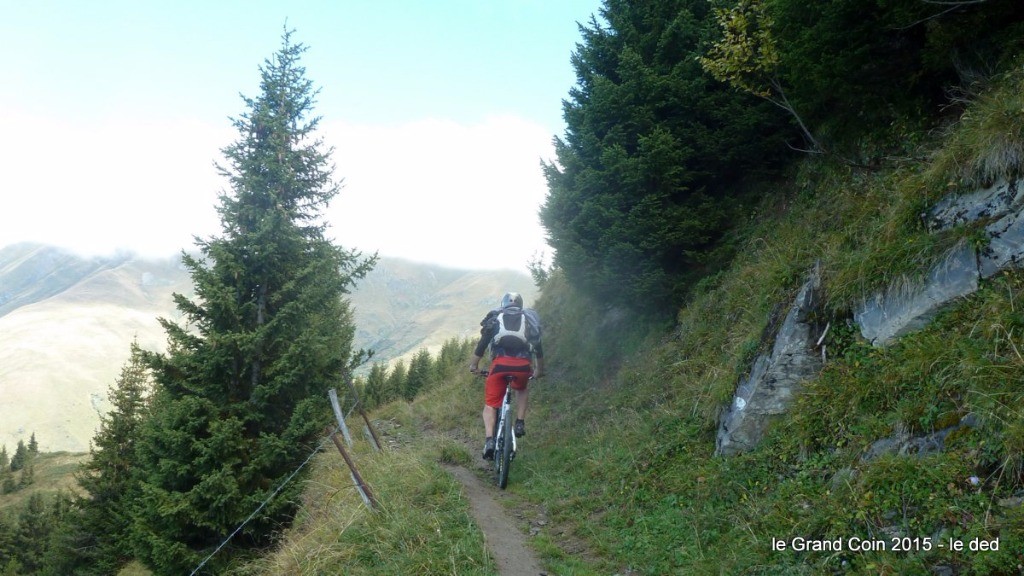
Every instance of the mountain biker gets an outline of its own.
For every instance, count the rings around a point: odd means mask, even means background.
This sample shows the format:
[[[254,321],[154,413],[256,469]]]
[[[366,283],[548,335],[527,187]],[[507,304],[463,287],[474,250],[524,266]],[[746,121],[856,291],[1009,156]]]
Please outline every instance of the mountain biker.
[[[525,420],[528,398],[527,382],[532,372],[534,379],[544,375],[543,351],[540,336],[540,322],[535,310],[524,308],[522,296],[515,292],[508,292],[503,296],[499,308],[489,312],[481,322],[481,335],[468,369],[475,374],[479,371],[479,364],[488,345],[491,349],[492,363],[485,384],[485,403],[482,415],[485,429],[484,459],[493,459],[495,446],[494,433],[497,411],[500,407],[505,391],[505,377],[510,373],[516,376],[511,388],[517,390],[517,418],[514,425],[514,432],[517,438],[525,435]],[[535,358],[535,367],[531,366],[531,358]]]

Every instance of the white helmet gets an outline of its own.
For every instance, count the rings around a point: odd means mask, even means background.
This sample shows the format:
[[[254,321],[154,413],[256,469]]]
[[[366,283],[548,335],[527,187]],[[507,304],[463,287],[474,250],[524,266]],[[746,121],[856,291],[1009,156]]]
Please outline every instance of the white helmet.
[[[521,308],[523,307],[523,300],[522,296],[518,293],[514,292],[507,292],[502,298],[500,307],[503,308],[513,306]]]

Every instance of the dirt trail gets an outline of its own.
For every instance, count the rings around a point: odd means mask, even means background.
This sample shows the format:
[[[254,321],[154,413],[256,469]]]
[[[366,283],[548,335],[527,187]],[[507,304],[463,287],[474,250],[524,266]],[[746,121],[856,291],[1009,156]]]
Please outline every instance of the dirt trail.
[[[493,484],[493,465],[479,458],[479,444],[460,431],[451,431],[445,434],[451,439],[465,446],[468,453],[476,456],[471,462],[461,466],[449,463],[441,464],[463,487],[463,492],[470,502],[470,513],[483,534],[486,547],[496,562],[499,576],[548,576],[535,553],[527,544],[528,537],[522,530],[524,525],[529,526],[529,536],[547,532],[556,537],[564,551],[574,556],[586,558],[590,556],[585,546],[577,539],[551,523],[543,506],[528,503],[511,494],[501,491]],[[392,421],[375,421],[388,443],[394,450],[410,442]],[[516,502],[515,511],[510,511],[499,499],[509,498]],[[438,434],[427,426],[427,435]]]
[[[445,468],[463,485],[465,494],[470,501],[472,515],[484,535],[486,546],[496,561],[500,576],[546,576],[532,550],[526,546],[526,536],[516,528],[515,521],[496,500],[497,488],[485,483],[473,472],[463,467],[450,465]]]

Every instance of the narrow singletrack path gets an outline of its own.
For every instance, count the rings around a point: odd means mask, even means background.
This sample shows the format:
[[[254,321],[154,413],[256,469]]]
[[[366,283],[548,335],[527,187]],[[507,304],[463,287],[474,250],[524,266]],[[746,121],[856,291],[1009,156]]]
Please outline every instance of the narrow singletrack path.
[[[461,466],[448,465],[444,467],[464,486],[464,493],[470,502],[471,512],[478,526],[484,535],[486,546],[497,563],[500,576],[546,576],[536,556],[526,543],[526,536],[516,528],[515,521],[496,500],[497,489],[485,483],[473,472]]]

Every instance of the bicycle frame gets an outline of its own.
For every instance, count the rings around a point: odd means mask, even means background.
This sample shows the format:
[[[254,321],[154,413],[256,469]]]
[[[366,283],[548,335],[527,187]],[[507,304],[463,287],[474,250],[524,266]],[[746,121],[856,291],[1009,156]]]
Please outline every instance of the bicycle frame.
[[[497,411],[494,433],[495,446],[494,459],[495,482],[503,490],[507,485],[509,469],[517,449],[517,441],[513,429],[513,413],[515,401],[515,392],[512,385],[515,380],[515,374],[507,374],[505,378],[506,390],[500,407]],[[479,371],[478,375],[485,377],[489,375],[489,371]],[[510,450],[504,450],[506,441],[508,443]]]
[[[495,426],[495,467],[496,483],[503,490],[507,485],[510,464],[514,458],[517,448],[517,439],[512,431],[513,413],[513,408],[515,393],[512,387],[514,375],[507,375],[506,380],[506,390]],[[510,442],[510,451],[506,454],[504,450],[505,442]]]

